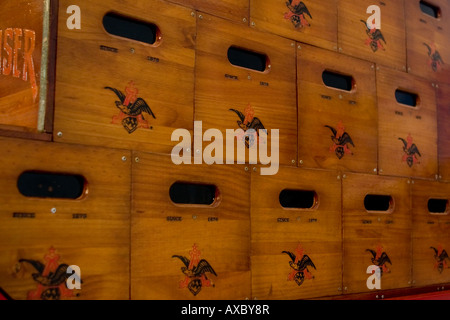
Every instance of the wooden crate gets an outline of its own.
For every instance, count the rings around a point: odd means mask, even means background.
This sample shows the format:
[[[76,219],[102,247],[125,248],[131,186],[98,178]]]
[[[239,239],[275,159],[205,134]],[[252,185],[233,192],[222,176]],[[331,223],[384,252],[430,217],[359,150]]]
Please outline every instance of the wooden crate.
[[[261,176],[258,171],[252,172],[251,191],[251,230],[252,252],[251,259],[252,269],[253,297],[257,299],[291,300],[341,294],[342,280],[341,196],[341,182],[336,172],[283,167],[276,176]]]
[[[48,85],[52,85],[53,57],[54,50],[50,26],[55,18],[54,14],[49,9],[55,5],[48,0],[21,1],[5,0],[2,4],[2,9],[0,17],[0,134],[4,135],[49,140],[52,136],[46,133],[52,131],[51,98],[51,92],[47,97]],[[46,42],[42,41],[45,36]]]
[[[306,45],[302,45],[298,53],[298,123],[299,161],[305,167],[310,168],[341,169],[346,171],[370,173],[376,173],[377,165],[377,117],[375,71],[373,64],[365,61]],[[323,79],[323,74],[330,71],[341,76],[349,76],[350,87],[349,91],[332,87],[326,85]],[[340,79],[337,83],[339,88]]]
[[[260,149],[265,146],[270,151],[272,147],[272,130],[279,129],[279,146],[280,164],[289,165],[296,164],[297,154],[297,125],[295,48],[292,41],[270,34],[259,32],[251,28],[244,28],[240,25],[207,15],[198,21],[197,50],[195,92],[195,121],[202,121],[203,130],[218,128],[224,136],[227,129],[237,130],[241,129],[246,132],[250,129],[259,130],[263,128],[268,132],[268,141],[253,137],[253,141],[258,141],[257,145],[253,142],[250,146],[256,146]],[[234,60],[236,50],[242,59]],[[236,157],[231,161],[244,160],[244,157]],[[259,66],[255,59],[255,54],[259,61]],[[240,67],[242,61],[246,67]],[[249,159],[247,151],[245,161]],[[244,58],[250,56],[248,61]]]
[[[397,288],[409,287],[411,283],[411,228],[412,221],[410,213],[410,181],[405,178],[376,176],[360,174],[345,174],[343,181],[343,246],[344,254],[343,273],[344,293],[374,292],[379,289],[367,287],[367,281],[371,274],[367,272],[368,268],[373,265],[382,269],[380,280],[380,289],[385,290]],[[381,195],[388,198],[378,199]]]
[[[59,23],[55,123],[54,139],[59,142],[78,143],[168,153],[172,149],[171,134],[177,128],[193,129],[194,62],[195,58],[194,41],[196,29],[195,15],[191,16],[192,10],[176,5],[157,0],[145,1],[141,0],[128,3],[121,1],[101,1],[86,3],[79,6],[82,13],[81,29],[68,29],[66,20],[71,16],[65,13],[72,1],[60,1],[60,18]],[[146,28],[155,37],[147,39],[132,40],[116,35],[127,29],[129,24]],[[120,26],[119,30],[112,30],[111,24]]]
[[[439,176],[440,180],[448,182],[450,179],[450,129],[448,125],[450,118],[450,85],[439,84],[437,90],[437,107],[438,129],[438,154]]]
[[[174,165],[169,156],[141,153],[137,153],[133,156],[140,161],[133,166],[132,230],[131,263],[131,299],[221,300],[223,299],[240,300],[251,297],[250,254],[250,201],[249,194],[250,174],[241,166]],[[181,199],[171,195],[175,183],[193,184],[197,186],[211,185],[217,187],[213,194],[205,198],[212,199],[211,205],[196,201],[195,192],[184,192],[193,196],[193,200]],[[196,268],[198,274],[187,274]],[[153,271],[147,272],[150,265]]]
[[[450,220],[448,203],[450,199],[450,184],[445,183],[415,180],[412,186],[412,203],[413,225],[412,241],[413,245],[413,283],[417,286],[423,286],[435,284],[445,284],[450,282],[450,260],[447,253],[450,251]]]
[[[273,33],[284,37],[327,49],[337,51],[337,0],[328,1],[320,0],[307,0],[303,1],[295,0],[282,1],[270,0],[250,0],[250,12],[251,26],[269,33]]]
[[[212,1],[194,0],[167,0],[169,1],[201,11],[199,13],[200,15],[204,12],[217,16],[238,22],[244,23],[248,25],[249,15],[249,0],[225,0],[213,2]]]
[[[406,26],[407,52],[408,72],[428,80],[446,83],[450,83],[450,38],[447,31],[447,18],[450,14],[450,3],[445,0],[422,1],[416,0],[411,1],[405,0],[405,6]],[[422,2],[430,4],[438,9],[438,19],[422,12],[421,7]]]
[[[4,155],[0,161],[2,179],[0,185],[2,205],[0,209],[0,281],[4,290],[14,299],[84,299],[88,300],[129,299],[130,195],[131,176],[130,153],[116,150],[90,147],[1,138],[0,145]],[[81,272],[81,290],[65,290],[64,265],[78,265]],[[74,176],[84,177],[77,181]],[[23,172],[32,175],[24,177]],[[121,157],[126,157],[128,161],[123,161]],[[45,173],[53,176],[41,176]],[[49,286],[49,280],[55,281]]]
[[[379,119],[378,124],[379,142],[378,146],[379,154],[379,173],[388,175],[417,177],[429,179],[435,179],[438,173],[437,152],[437,133],[436,100],[435,90],[430,83],[410,74],[381,67],[377,74],[378,109]],[[396,94],[398,90],[416,95],[413,104],[417,106],[412,106],[397,102]]]
[[[357,2],[349,0],[339,0],[338,5],[338,45],[340,52],[370,61],[396,69],[406,71],[406,41],[405,26],[404,5],[403,0],[399,1],[374,1],[366,0]],[[379,25],[373,24],[375,16]]]

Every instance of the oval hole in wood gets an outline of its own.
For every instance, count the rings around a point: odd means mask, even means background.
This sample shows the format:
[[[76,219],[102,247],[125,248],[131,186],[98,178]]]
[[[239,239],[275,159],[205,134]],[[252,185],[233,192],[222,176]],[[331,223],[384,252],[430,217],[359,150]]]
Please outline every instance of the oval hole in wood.
[[[179,182],[175,182],[170,188],[169,192],[170,198],[173,203],[180,205],[204,205],[211,206],[215,204],[218,200],[219,190],[215,185],[199,184]]]
[[[75,175],[55,173],[28,171],[20,175],[17,181],[17,186],[20,193],[25,197],[40,198],[69,199],[75,200],[81,198],[86,192],[87,183],[84,177],[80,175]]]
[[[323,83],[328,87],[329,87],[341,90],[350,91],[353,89],[354,85],[354,80],[352,76],[345,75],[330,71],[326,70],[325,70],[322,75]]]
[[[364,206],[366,210],[370,212],[373,211],[382,212],[386,212],[386,213],[392,210],[393,204],[393,200],[391,196],[387,195],[367,195],[364,200]]]
[[[448,207],[449,201],[446,199],[429,199],[428,202],[428,210],[430,214],[448,214]]]
[[[279,199],[280,204],[283,208],[290,209],[313,209],[317,203],[317,199],[318,199],[317,195],[315,191],[295,190],[286,189],[280,192]]]
[[[227,56],[229,61],[232,65],[249,69],[256,71],[262,72],[266,71],[268,65],[269,65],[268,61],[268,57],[264,54],[257,53],[249,50],[240,48],[233,46],[231,46],[228,50]]]
[[[398,88],[395,92],[395,96],[396,100],[399,104],[407,105],[408,106],[415,107],[417,106],[419,102],[419,98],[417,94],[409,92],[399,89]]]
[[[441,14],[441,12],[440,8],[428,2],[424,1],[420,1],[420,8],[423,13],[428,15],[434,18],[440,18]]]
[[[159,28],[154,24],[148,22],[144,22],[133,18],[127,17],[111,12],[106,14],[103,18],[103,25],[105,29],[109,34],[128,39],[133,40],[152,45],[156,43],[159,39],[161,34]]]

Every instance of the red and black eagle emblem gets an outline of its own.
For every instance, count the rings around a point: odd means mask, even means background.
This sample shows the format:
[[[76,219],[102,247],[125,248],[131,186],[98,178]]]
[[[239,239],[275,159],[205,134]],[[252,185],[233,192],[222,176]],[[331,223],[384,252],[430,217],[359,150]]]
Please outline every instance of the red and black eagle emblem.
[[[255,112],[252,106],[248,105],[245,109],[243,113],[235,109],[228,110],[237,114],[240,120],[237,121],[238,127],[244,131],[244,135],[243,139],[245,139],[245,144],[247,148],[251,148],[254,144],[254,143],[258,141],[259,135],[259,130],[263,130],[267,135],[267,131],[259,118],[255,116]],[[249,130],[254,130],[251,135]]]
[[[289,251],[282,251],[282,253],[289,255],[290,259],[289,264],[292,269],[288,277],[288,281],[295,281],[299,287],[302,285],[305,279],[313,279],[314,277],[309,270],[308,267],[316,268],[313,262],[309,256],[304,254],[303,248],[299,245],[295,250],[295,254]]]
[[[434,255],[435,261],[436,259],[435,268],[440,272],[438,273],[442,273],[444,269],[449,268],[450,268],[450,267],[447,263],[447,261],[450,261],[450,259],[445,249],[442,248],[442,246],[440,246],[436,249],[435,247],[429,247],[434,250],[435,254]]]
[[[416,156],[421,156],[421,154],[417,146],[413,143],[413,139],[410,134],[409,134],[406,140],[402,138],[398,138],[403,142],[404,145],[403,150],[405,154],[404,155],[402,159],[404,161],[408,164],[409,167],[413,167],[412,166],[417,163],[420,163],[418,157]]]
[[[211,280],[207,278],[206,273],[210,273],[217,277],[217,274],[209,263],[209,262],[204,259],[200,259],[201,252],[198,249],[197,245],[195,243],[190,253],[191,260],[185,257],[177,255],[173,255],[172,258],[177,258],[181,260],[184,265],[181,269],[182,273],[186,276],[184,280],[180,282],[180,288],[188,288],[193,295],[197,296],[203,287],[216,287]]]
[[[69,265],[65,264],[58,264],[60,257],[54,248],[50,248],[49,253],[45,255],[44,259],[47,263],[45,264],[39,261],[26,259],[20,259],[18,263],[27,263],[34,267],[37,272],[32,274],[32,278],[38,283],[37,289],[28,293],[28,300],[34,300],[40,299],[45,300],[59,300],[64,297],[68,298],[78,296],[74,291],[67,288],[66,281],[72,275],[67,272]]]
[[[374,26],[372,27],[367,24],[368,23],[363,20],[359,20],[365,25],[366,29],[366,33],[369,37],[366,41],[366,45],[370,46],[373,52],[377,52],[380,49],[385,50],[385,49],[382,43],[383,41],[386,45],[386,41],[380,29],[378,29]]]
[[[330,148],[330,152],[335,152],[336,156],[340,159],[342,159],[346,153],[347,154],[353,155],[353,152],[350,150],[349,145],[355,147],[354,143],[352,139],[349,134],[345,130],[342,120],[338,124],[337,128],[332,127],[327,125],[325,127],[330,129],[333,134],[331,137],[333,144]]]
[[[284,18],[290,20],[296,28],[301,28],[306,26],[310,26],[310,24],[307,20],[305,15],[309,16],[312,20],[312,17],[308,9],[305,4],[301,1],[299,0],[288,0],[290,1],[286,1],[286,5],[290,11],[286,13],[285,12]]]
[[[366,252],[370,252],[372,254],[372,258],[371,259],[372,263],[380,268],[380,277],[381,277],[383,273],[390,273],[390,269],[389,269],[386,264],[388,263],[392,265],[391,261],[386,252],[384,252],[382,247],[381,246],[377,246],[376,250],[366,249]]]
[[[145,119],[143,114],[146,113],[156,119],[156,117],[144,99],[137,97],[138,91],[132,80],[125,89],[125,94],[121,91],[117,89],[109,87],[104,88],[112,91],[116,94],[120,101],[115,102],[116,106],[120,111],[119,115],[113,117],[112,124],[122,124],[129,134],[133,133],[139,128],[150,129],[149,122]]]
[[[436,49],[436,46],[433,44],[429,45],[425,43],[423,43],[427,48],[428,49],[428,53],[429,59],[428,63],[431,67],[434,72],[439,71],[441,67],[445,64],[444,63],[440,54]]]

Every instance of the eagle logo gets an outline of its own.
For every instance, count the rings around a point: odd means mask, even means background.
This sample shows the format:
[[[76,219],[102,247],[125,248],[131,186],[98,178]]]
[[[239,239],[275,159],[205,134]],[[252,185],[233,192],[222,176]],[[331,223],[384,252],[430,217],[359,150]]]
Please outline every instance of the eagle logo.
[[[335,152],[336,156],[341,159],[347,154],[353,155],[353,152],[350,150],[349,145],[355,147],[354,143],[352,139],[349,134],[345,130],[345,128],[342,121],[340,121],[337,126],[337,128],[332,127],[327,125],[325,127],[330,129],[333,134],[331,137],[333,144],[330,148],[330,152]]]
[[[183,256],[177,255],[173,255],[172,258],[177,258],[181,260],[184,265],[181,269],[182,273],[185,275],[185,279],[180,282],[180,289],[188,288],[191,293],[195,296],[197,296],[203,287],[215,287],[214,283],[206,276],[206,273],[210,273],[217,277],[216,273],[210,264],[204,259],[200,259],[201,253],[198,248],[199,247],[194,243],[193,248],[190,252],[190,259]]]
[[[133,133],[139,128],[150,129],[149,123],[145,119],[143,114],[146,113],[156,119],[156,117],[144,99],[138,97],[138,90],[135,86],[134,82],[130,81],[128,85],[125,89],[125,94],[121,91],[117,89],[109,87],[105,87],[104,89],[111,90],[116,94],[120,101],[116,101],[115,104],[120,111],[119,115],[113,117],[112,124],[122,124],[129,134]]]
[[[29,292],[27,298],[30,300],[35,300],[39,299],[46,300],[59,300],[64,297],[69,298],[76,296],[77,298],[80,294],[75,294],[74,290],[68,289],[66,285],[66,281],[72,275],[66,271],[70,265],[64,264],[58,264],[60,257],[52,246],[44,257],[46,264],[39,261],[26,259],[20,259],[18,263],[27,263],[34,267],[37,272],[32,274],[32,278],[38,283],[37,289]]]
[[[428,63],[431,67],[434,72],[439,71],[442,67],[444,64],[439,52],[436,49],[436,48],[435,44],[427,45],[429,44],[423,43],[423,45],[427,47],[428,51],[428,55],[429,59]]]
[[[404,146],[403,148],[404,154],[402,160],[407,163],[409,167],[413,167],[412,166],[417,163],[420,163],[418,158],[417,155],[421,157],[421,153],[419,151],[418,147],[413,143],[413,139],[410,134],[409,134],[406,140],[402,138],[398,138],[403,142]]]
[[[383,47],[382,40],[386,45],[386,41],[380,29],[378,29],[374,26],[369,26],[367,22],[363,20],[359,20],[365,25],[366,30],[366,34],[370,37],[366,40],[365,44],[369,46],[373,50],[371,51],[376,52],[380,49],[385,50],[384,45]]]
[[[444,250],[440,244],[437,249],[434,247],[429,247],[434,250],[434,257],[436,261],[435,266],[436,269],[442,274],[443,270],[450,267],[447,263],[447,261],[450,261],[450,259],[445,249]]]
[[[296,28],[302,28],[306,26],[310,27],[310,23],[307,20],[305,14],[309,16],[312,20],[312,17],[308,9],[304,3],[302,1],[298,0],[288,0],[290,1],[286,1],[286,5],[290,11],[286,13],[285,12],[284,18],[291,21],[295,27]]]
[[[282,253],[289,255],[290,259],[289,264],[292,269],[288,276],[288,281],[295,281],[299,287],[302,285],[305,279],[313,279],[314,277],[309,270],[308,267],[316,268],[309,256],[304,254],[304,250],[299,244],[294,253],[287,251],[282,251]]]
[[[259,130],[264,130],[267,135],[267,131],[259,118],[255,116],[255,112],[252,106],[249,104],[245,109],[243,113],[235,109],[228,110],[236,113],[239,118],[237,122],[239,128],[243,130],[244,134],[243,139],[245,139],[245,144],[247,148],[251,148],[258,140],[259,136]],[[252,129],[254,131],[251,135],[248,131]]]
[[[383,247],[381,246],[377,246],[376,250],[366,249],[366,252],[370,252],[372,256],[371,260],[373,264],[374,265],[378,266],[380,269],[380,277],[381,277],[383,273],[389,273],[391,272],[389,268],[388,268],[386,264],[388,263],[392,265],[391,261],[387,254],[383,251]]]

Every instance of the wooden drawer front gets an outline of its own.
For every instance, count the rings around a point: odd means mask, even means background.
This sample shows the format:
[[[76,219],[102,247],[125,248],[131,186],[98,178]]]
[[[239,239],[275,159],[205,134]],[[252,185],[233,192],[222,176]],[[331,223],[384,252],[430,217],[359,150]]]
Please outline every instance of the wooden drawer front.
[[[406,29],[407,47],[408,72],[430,81],[435,81],[443,83],[450,83],[450,37],[447,31],[447,20],[450,15],[450,2],[443,0],[426,1],[414,0],[410,1],[406,0],[405,3]],[[438,11],[438,18],[436,18],[424,13],[421,9],[421,3],[431,4]]]
[[[412,220],[410,214],[410,181],[403,178],[363,175],[356,174],[346,174],[343,181],[343,217],[344,267],[343,273],[345,293],[367,292],[378,289],[367,286],[367,281],[371,274],[366,272],[371,265],[379,267],[381,271],[380,288],[385,290],[389,289],[407,287],[411,285],[411,226]]]
[[[340,288],[342,284],[341,271],[342,260],[341,223],[341,184],[337,172],[299,169],[283,167],[276,176],[261,176],[256,172],[252,172],[251,191],[252,204],[251,208],[252,262],[253,296],[259,299],[300,299],[341,294]]]
[[[448,125],[450,118],[450,85],[446,85],[440,84],[437,90],[437,102],[438,136],[438,153],[439,175],[441,180],[446,181],[450,181],[450,129]]]
[[[379,126],[378,132],[379,136],[379,169],[381,174],[400,176],[420,177],[430,179],[435,179],[438,171],[437,156],[437,129],[436,106],[436,93],[430,83],[412,75],[381,67],[377,75]],[[417,96],[412,98],[414,106],[407,105],[401,98],[402,104],[397,101],[396,92],[402,95],[406,92]]]
[[[279,146],[280,164],[291,165],[296,163],[297,153],[297,126],[296,87],[295,47],[291,46],[292,41],[248,28],[211,16],[204,15],[198,22],[196,73],[195,120],[202,121],[203,130],[214,129],[220,130],[224,136],[227,129],[237,130],[241,129],[246,132],[250,129],[260,130],[265,128],[268,134],[267,149],[272,150],[272,130],[279,129]],[[245,56],[254,56],[250,60],[250,65],[240,63]],[[258,148],[262,148],[265,142],[258,138]],[[233,160],[245,160],[236,156]],[[259,61],[254,59],[255,54],[259,57]]]
[[[0,145],[3,151],[0,188],[2,206],[0,210],[0,281],[4,290],[15,299],[84,299],[88,300],[129,299],[129,270],[130,197],[131,171],[130,160],[130,153],[118,150],[16,140],[0,139]],[[64,278],[64,265],[77,265],[81,272],[81,290],[66,290]],[[34,273],[40,276],[34,279]]]
[[[412,186],[413,239],[412,237],[413,249],[413,278],[415,286],[422,286],[450,282],[450,263],[447,252],[450,250],[450,218],[449,214],[450,184],[436,182],[416,180]]]
[[[337,51],[337,1],[334,0],[330,1],[315,1],[307,0],[303,1],[293,0],[286,1],[268,0],[250,0],[250,10],[251,26],[269,33],[273,33],[281,36],[317,46],[330,50]]]
[[[242,299],[249,298],[251,294],[251,281],[249,260],[250,252],[250,235],[249,192],[250,174],[241,166],[175,166],[169,156],[135,153],[134,158],[140,161],[133,166],[133,190],[131,266],[131,299],[180,299],[184,300],[201,299]],[[206,186],[214,186],[213,190],[202,194],[196,187],[204,188]],[[153,272],[148,272],[148,267],[152,266]]]
[[[339,14],[338,23],[338,31],[339,47],[342,53],[357,57],[396,69],[406,71],[406,38],[405,29],[404,6],[403,1],[390,0],[388,1],[374,1],[366,0],[357,2],[349,0],[339,0],[338,9]]]
[[[342,169],[348,171],[370,173],[376,172],[377,164],[377,119],[376,96],[375,74],[373,65],[368,62],[303,44],[298,52],[298,118],[299,162],[306,168]],[[328,75],[331,82],[327,87],[323,77]],[[333,81],[337,75],[339,80]]]
[[[174,130],[180,128],[193,129],[193,104],[196,18],[192,16],[190,9],[157,0],[150,1],[134,1],[132,5],[124,5],[123,1],[78,3],[82,16],[81,29],[68,29],[66,9],[73,2],[61,1],[59,27],[56,94],[55,127],[54,139],[58,141],[169,153],[172,146],[171,135]],[[144,34],[155,37],[136,40],[128,34],[119,37],[124,31],[128,32],[130,24],[150,31]],[[119,28],[114,30],[112,26]]]

